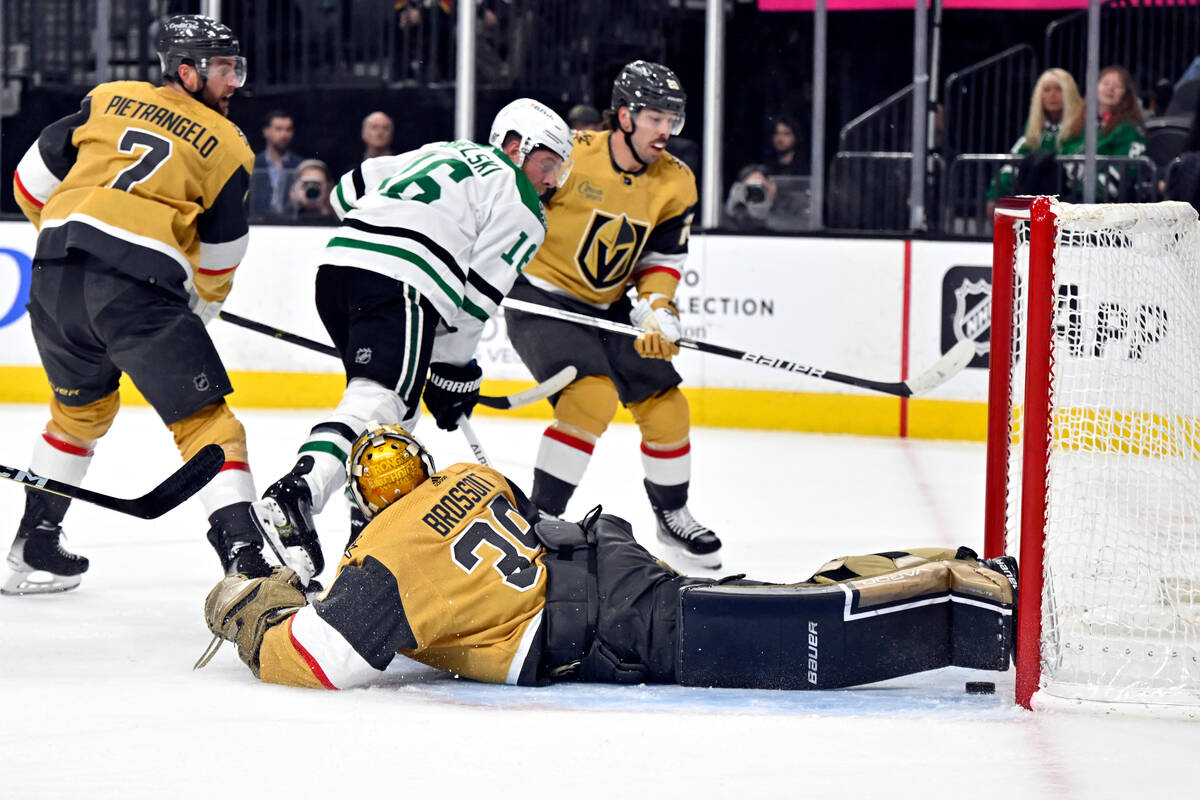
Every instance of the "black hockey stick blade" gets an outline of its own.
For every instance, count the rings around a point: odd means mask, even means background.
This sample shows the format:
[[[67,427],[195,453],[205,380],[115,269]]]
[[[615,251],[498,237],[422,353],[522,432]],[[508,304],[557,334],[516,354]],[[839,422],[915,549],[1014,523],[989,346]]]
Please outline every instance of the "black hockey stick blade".
[[[154,489],[138,498],[122,499],[51,479],[41,477],[27,471],[0,465],[0,478],[5,478],[36,489],[87,502],[112,510],[145,519],[153,519],[163,515],[192,496],[220,472],[225,462],[224,450],[218,445],[209,443]]]

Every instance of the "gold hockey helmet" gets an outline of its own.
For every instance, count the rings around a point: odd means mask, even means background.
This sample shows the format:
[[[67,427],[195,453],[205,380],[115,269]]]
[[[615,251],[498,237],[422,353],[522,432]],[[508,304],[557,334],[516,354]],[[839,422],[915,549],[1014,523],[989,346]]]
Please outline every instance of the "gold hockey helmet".
[[[354,444],[349,461],[349,492],[354,502],[367,519],[371,519],[382,510],[412,491],[436,471],[432,456],[417,439],[398,425],[372,422]]]

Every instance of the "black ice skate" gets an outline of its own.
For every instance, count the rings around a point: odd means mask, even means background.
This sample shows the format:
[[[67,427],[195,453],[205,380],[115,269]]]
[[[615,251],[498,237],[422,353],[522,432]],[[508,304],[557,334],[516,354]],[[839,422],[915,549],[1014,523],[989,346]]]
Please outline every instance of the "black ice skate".
[[[78,587],[81,581],[81,576],[90,566],[87,558],[66,551],[61,545],[62,527],[46,522],[42,522],[32,527],[20,527],[7,557],[7,564],[13,571],[0,587],[0,595],[20,595],[62,592]]]
[[[720,541],[716,534],[693,518],[686,505],[674,510],[665,510],[651,503],[657,522],[657,536],[660,541],[666,544],[696,565],[714,569],[721,567]]]
[[[250,502],[240,502],[215,511],[209,518],[211,526],[207,534],[207,538],[216,551],[226,575],[241,574],[251,578],[265,577],[271,574],[272,567],[265,560],[262,553],[262,539],[250,515]]]
[[[323,569],[324,559],[312,516],[311,493],[303,477],[294,470],[269,487],[261,500],[251,504],[251,512],[254,522],[282,564],[294,570],[305,587]]]

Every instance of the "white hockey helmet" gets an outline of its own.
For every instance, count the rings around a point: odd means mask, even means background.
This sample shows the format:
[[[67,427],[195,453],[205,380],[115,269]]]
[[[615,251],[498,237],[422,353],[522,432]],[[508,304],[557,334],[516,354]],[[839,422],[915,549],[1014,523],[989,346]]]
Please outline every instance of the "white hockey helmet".
[[[505,139],[509,132],[515,132],[521,137],[516,164],[519,168],[524,163],[525,157],[537,147],[544,147],[559,155],[564,160],[558,176],[559,187],[563,184],[570,172],[573,137],[569,128],[561,117],[545,105],[530,98],[520,98],[503,107],[495,117],[490,130],[489,143],[497,148],[502,148]]]

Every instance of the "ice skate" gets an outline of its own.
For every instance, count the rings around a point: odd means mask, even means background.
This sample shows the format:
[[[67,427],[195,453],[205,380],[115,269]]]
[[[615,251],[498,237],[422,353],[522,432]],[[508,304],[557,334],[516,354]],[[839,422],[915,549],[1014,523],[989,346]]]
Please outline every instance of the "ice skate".
[[[323,570],[324,558],[313,521],[310,489],[303,477],[294,473],[289,473],[269,487],[261,500],[251,504],[251,515],[258,529],[281,562],[296,572],[305,586]]]
[[[714,569],[721,567],[720,540],[713,531],[696,521],[685,505],[677,509],[665,510],[651,503],[657,522],[657,536],[659,540],[698,566]]]
[[[250,578],[264,577],[270,574],[272,568],[265,560],[262,553],[262,538],[251,519],[249,502],[241,502],[222,508],[210,515],[210,527],[207,537],[217,553],[226,575],[242,574]]]
[[[87,558],[66,551],[61,544],[62,531],[60,526],[43,522],[31,528],[20,528],[7,557],[7,564],[12,570],[0,588],[0,594],[11,595],[41,594],[62,592],[79,587],[82,573],[88,569],[89,563]]]

